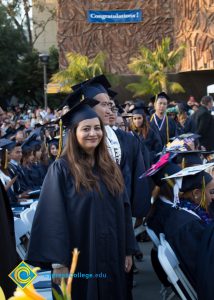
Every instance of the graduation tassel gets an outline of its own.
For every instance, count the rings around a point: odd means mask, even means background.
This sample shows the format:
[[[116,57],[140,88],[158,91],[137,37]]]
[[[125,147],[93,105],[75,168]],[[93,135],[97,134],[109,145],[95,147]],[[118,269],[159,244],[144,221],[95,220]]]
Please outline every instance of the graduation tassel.
[[[58,154],[57,155],[57,160],[60,156],[62,151],[63,137],[63,129],[62,120],[60,119],[59,125],[60,129],[60,133],[59,144]]]
[[[202,184],[202,191],[201,200],[199,205],[203,208],[206,209],[207,207],[206,206],[206,202],[205,187],[205,179],[203,175]]]
[[[181,168],[184,169],[185,167],[185,158],[182,159]]]
[[[166,180],[169,186],[172,188],[174,187],[174,183],[172,179],[167,178]],[[164,177],[168,177],[169,176],[166,172],[166,174],[164,174]]]
[[[6,170],[8,166],[8,151],[6,148],[5,153],[4,166],[4,170]]]
[[[166,129],[167,139],[167,143],[169,143],[169,126],[168,121],[168,117],[166,114]]]

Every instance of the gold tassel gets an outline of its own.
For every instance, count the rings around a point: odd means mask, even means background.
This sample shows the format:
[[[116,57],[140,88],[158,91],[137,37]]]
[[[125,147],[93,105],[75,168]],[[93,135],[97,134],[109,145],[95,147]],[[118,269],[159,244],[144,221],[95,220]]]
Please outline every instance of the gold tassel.
[[[169,179],[166,179],[167,182],[170,187],[173,188],[174,187],[174,183],[173,180],[168,178]],[[170,176],[168,174],[164,174],[164,177]]]
[[[205,187],[205,178],[203,175],[202,184],[202,191],[201,200],[199,205],[203,208],[206,209],[207,208],[206,204],[206,200]]]
[[[60,156],[62,151],[63,139],[63,127],[61,118],[59,123],[60,131],[59,145],[57,157],[57,160]]]
[[[183,157],[181,165],[181,168],[184,169],[185,167],[185,158]]]
[[[4,170],[6,170],[8,166],[8,151],[6,148],[5,153],[5,157],[4,166]]]
[[[169,143],[169,129],[168,118],[166,114],[166,129],[167,139],[167,143]]]

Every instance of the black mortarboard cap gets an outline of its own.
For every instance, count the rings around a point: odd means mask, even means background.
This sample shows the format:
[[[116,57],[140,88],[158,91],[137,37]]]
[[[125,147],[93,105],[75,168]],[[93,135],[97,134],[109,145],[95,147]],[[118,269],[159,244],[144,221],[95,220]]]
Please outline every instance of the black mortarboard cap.
[[[151,97],[150,100],[151,101],[154,103],[158,100],[156,99],[162,98],[166,98],[164,99],[170,100],[170,97],[164,92],[160,92],[160,93]]]
[[[0,141],[0,148],[9,150],[9,151],[13,149],[16,145],[16,142],[15,141],[11,141],[11,140],[5,138],[1,138]]]
[[[192,175],[183,177],[181,189],[181,192],[185,192],[190,191],[196,189],[202,189],[203,183],[203,179],[204,177],[205,187],[213,178],[210,174],[205,171],[203,171],[193,176]]]
[[[118,93],[113,90],[109,88],[108,87],[107,91],[110,98],[114,99],[118,94]]]
[[[159,92],[161,93],[157,94],[157,99],[162,98],[166,98],[164,99],[170,100],[170,97],[164,92]]]
[[[162,180],[164,177],[169,176],[180,171],[181,169],[178,165],[172,162],[170,162],[163,167],[158,170],[152,177],[153,180],[157,186],[160,186],[166,183],[167,183]]]
[[[63,125],[69,128],[78,123],[86,119],[98,118],[98,116],[95,111],[91,108],[92,106],[97,104],[97,100],[91,99],[90,100],[90,106],[87,104],[86,103],[88,99],[85,99],[85,100],[76,105],[71,109],[64,115],[61,117]]]
[[[148,108],[143,101],[137,101],[133,106],[133,108],[131,105],[130,109],[131,108],[128,112],[133,114],[133,115],[135,114],[150,115]]]
[[[90,98],[94,98],[97,94],[104,93],[108,94],[108,90],[111,86],[111,85],[105,76],[105,75],[101,74],[103,75],[99,75],[91,79],[85,81],[72,87],[73,91],[81,89],[83,95],[86,97]]]
[[[203,162],[200,156],[200,153],[194,153],[184,152],[184,153],[177,155],[177,156],[176,160],[179,165],[180,163],[184,164],[184,167],[189,167],[195,165],[199,165],[203,163]]]
[[[73,106],[81,101],[83,94],[81,89],[79,87],[78,89],[68,95],[63,102],[58,108],[57,110],[61,110],[64,106],[69,106],[69,108],[72,108]]]
[[[40,138],[41,131],[43,127],[38,127],[40,128],[35,128],[25,140],[22,145],[23,150],[25,148],[26,150],[28,146],[29,147],[31,142],[36,140]]]
[[[47,141],[47,143],[49,147],[53,144],[58,148],[59,142],[59,138],[52,138],[51,140]]]

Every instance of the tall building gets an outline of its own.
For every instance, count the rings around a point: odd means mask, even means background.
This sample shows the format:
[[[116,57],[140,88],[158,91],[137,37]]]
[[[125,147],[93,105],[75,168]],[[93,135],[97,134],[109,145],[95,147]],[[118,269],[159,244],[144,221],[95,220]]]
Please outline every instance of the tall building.
[[[57,0],[33,0],[32,13],[32,17],[34,22],[33,27],[33,39],[36,40],[34,46],[39,52],[48,52],[49,48],[54,45],[56,48],[57,46],[57,27],[56,16]]]

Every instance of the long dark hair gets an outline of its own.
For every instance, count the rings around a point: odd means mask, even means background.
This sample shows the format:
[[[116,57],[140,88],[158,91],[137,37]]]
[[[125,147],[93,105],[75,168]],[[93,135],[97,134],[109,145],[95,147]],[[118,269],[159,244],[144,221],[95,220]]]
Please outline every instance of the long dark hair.
[[[143,136],[145,140],[145,137],[146,139],[149,131],[150,126],[149,123],[146,118],[146,115],[142,115],[143,119],[143,122],[140,128],[137,128],[134,124],[133,119],[134,115],[131,119],[130,124],[130,129],[133,131],[137,132],[138,134]]]
[[[116,163],[112,159],[109,154],[105,141],[105,129],[103,125],[101,120],[99,119],[103,136],[99,144],[95,150],[94,155],[95,164],[97,172],[96,173],[100,176],[94,174],[90,159],[91,158],[80,146],[77,140],[76,131],[78,124],[69,129],[66,144],[61,156],[63,156],[67,159],[69,166],[71,172],[74,177],[75,185],[77,192],[80,192],[80,188],[83,187],[87,190],[91,192],[94,187],[99,191],[99,176],[102,180],[111,194],[115,196],[122,193],[124,189],[124,184],[122,175],[120,170]]]

